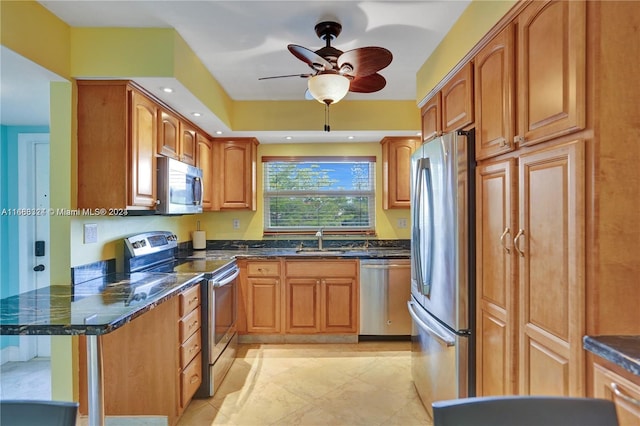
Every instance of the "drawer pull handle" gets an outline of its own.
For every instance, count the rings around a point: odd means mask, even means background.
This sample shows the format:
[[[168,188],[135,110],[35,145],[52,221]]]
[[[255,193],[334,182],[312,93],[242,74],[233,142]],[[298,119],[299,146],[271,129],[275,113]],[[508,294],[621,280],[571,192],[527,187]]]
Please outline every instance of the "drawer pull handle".
[[[197,382],[198,380],[199,382],[199,376],[197,375],[193,375],[190,379],[190,384],[193,384]]]
[[[195,326],[199,325],[198,324],[198,321],[195,321],[191,323],[188,328],[191,329]]]
[[[194,296],[188,303],[190,304],[194,302],[197,302],[199,297],[198,296]]]
[[[637,406],[640,406],[640,400],[634,398],[624,393],[615,382],[611,382],[610,386],[616,396],[628,402]]]

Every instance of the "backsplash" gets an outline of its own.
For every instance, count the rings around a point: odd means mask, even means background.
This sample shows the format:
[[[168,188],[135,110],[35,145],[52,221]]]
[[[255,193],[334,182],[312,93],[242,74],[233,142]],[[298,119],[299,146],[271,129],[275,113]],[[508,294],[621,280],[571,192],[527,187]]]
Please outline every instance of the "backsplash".
[[[243,250],[253,248],[294,248],[302,246],[305,247],[316,247],[318,243],[317,239],[309,238],[303,239],[277,239],[255,240],[207,240],[206,250]],[[357,239],[335,239],[323,238],[323,247],[328,248],[377,248],[410,249],[410,239],[382,240],[373,239],[369,240]],[[179,244],[179,251],[192,251],[192,241],[186,241]]]
[[[116,272],[116,259],[107,259],[109,260],[99,261],[83,265],[77,266],[71,268],[71,279],[72,285],[75,285]]]

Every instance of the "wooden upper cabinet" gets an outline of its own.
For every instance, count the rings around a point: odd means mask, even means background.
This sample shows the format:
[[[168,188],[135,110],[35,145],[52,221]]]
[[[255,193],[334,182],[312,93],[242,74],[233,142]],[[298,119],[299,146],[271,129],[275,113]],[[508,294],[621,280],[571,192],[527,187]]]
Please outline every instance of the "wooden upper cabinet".
[[[77,81],[78,89],[78,208],[113,208],[133,210],[155,210],[156,192],[156,154],[158,108],[154,103],[126,81]]]
[[[383,179],[383,209],[400,208],[410,208],[410,174],[411,156],[420,143],[419,138],[397,137],[386,137],[381,141],[382,149]]]
[[[183,121],[181,122],[180,155],[180,161],[192,165],[196,165],[196,143],[197,145],[196,131],[195,127]]]
[[[425,141],[433,138],[442,134],[441,103],[441,92],[438,92],[429,99],[421,109],[422,127],[422,140]]]
[[[196,131],[195,127],[168,111],[162,110],[160,114],[158,130],[158,141],[157,154],[176,159],[191,165],[195,165],[196,149]]]
[[[476,127],[475,143],[476,147],[476,159],[483,159],[514,150],[515,145],[513,141],[514,133],[514,93],[515,79],[514,68],[515,64],[514,51],[514,30],[512,25],[509,25],[479,51],[474,60],[475,119]]]
[[[135,91],[131,91],[132,100],[131,105],[132,112],[131,127],[131,171],[130,206],[137,206],[155,208],[156,204],[156,178],[157,174],[155,157],[157,136],[157,119],[158,109],[155,103],[143,95]]]
[[[258,141],[254,138],[238,138],[231,140],[218,139],[214,140],[214,170],[216,178],[213,185],[214,193],[214,210],[239,209],[256,210],[256,185],[257,151]]]
[[[585,128],[586,90],[586,2],[576,1],[531,2],[522,12],[517,19],[518,33],[518,128],[516,140],[520,145],[530,145]]]
[[[213,168],[213,142],[200,133],[196,133],[196,166],[202,170],[203,174],[202,180],[203,182],[203,211],[209,211],[213,209],[213,185],[214,181]]]
[[[179,160],[180,150],[180,121],[178,117],[162,109],[159,117],[158,142],[157,153],[161,155]]]
[[[443,87],[441,91],[442,97],[441,103],[442,107],[442,128],[443,133],[448,133],[461,128],[473,122],[473,67],[471,61],[460,69]]]

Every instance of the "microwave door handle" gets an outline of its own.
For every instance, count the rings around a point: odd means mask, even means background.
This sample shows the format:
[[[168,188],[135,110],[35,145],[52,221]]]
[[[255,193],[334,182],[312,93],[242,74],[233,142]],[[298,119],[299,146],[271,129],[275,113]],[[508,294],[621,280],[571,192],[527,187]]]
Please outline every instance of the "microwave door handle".
[[[193,204],[196,205],[202,205],[203,197],[203,180],[199,177],[195,177],[193,180],[192,184],[194,193],[194,197]],[[197,188],[196,190],[196,186],[197,184]]]

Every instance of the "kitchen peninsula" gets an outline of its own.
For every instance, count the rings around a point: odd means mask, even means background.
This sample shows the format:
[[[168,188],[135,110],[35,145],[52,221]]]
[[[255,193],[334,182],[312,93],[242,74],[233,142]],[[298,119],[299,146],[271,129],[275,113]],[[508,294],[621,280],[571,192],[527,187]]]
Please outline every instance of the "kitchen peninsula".
[[[88,374],[88,410],[90,426],[104,425],[101,340],[103,336],[124,328],[132,321],[163,305],[185,290],[199,284],[202,274],[192,273],[171,274],[155,273],[135,273],[129,274],[113,273],[72,286],[52,286],[20,294],[0,300],[0,335],[85,335]],[[144,297],[134,291],[142,286],[147,288]]]

